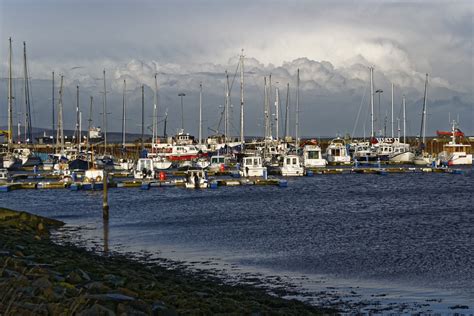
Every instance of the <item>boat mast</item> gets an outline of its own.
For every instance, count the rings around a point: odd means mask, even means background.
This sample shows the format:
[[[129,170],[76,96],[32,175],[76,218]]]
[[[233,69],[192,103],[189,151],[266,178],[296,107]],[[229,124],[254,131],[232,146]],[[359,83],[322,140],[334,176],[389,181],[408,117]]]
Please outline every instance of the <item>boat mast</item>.
[[[391,136],[393,139],[394,135],[394,85],[392,82],[391,87]]]
[[[152,131],[152,147],[151,149],[153,153],[154,151],[154,144],[156,143],[157,129],[157,89],[158,91],[157,82],[157,75],[155,72],[154,79],[154,98],[153,115],[153,119],[152,126],[153,124]]]
[[[272,89],[271,74],[269,75],[268,90],[267,106],[268,116],[267,114],[268,120],[268,133],[269,139],[272,139],[272,127],[273,123],[271,119],[271,115],[272,115],[271,111]]]
[[[126,81],[124,78],[123,85],[122,107],[122,149],[125,149],[126,135],[126,131],[125,133],[126,127],[126,95],[125,97],[126,91]]]
[[[106,155],[107,151],[107,104],[106,93],[107,95],[106,86],[106,72],[104,68],[103,73],[103,84],[104,92],[103,90],[104,95],[103,100],[103,117],[104,137],[104,155]]]
[[[60,149],[60,153],[64,153],[64,139],[63,118],[63,102],[62,104],[63,98],[63,80],[64,76],[62,74],[60,77],[59,103],[58,119],[57,140],[57,147],[61,148]]]
[[[403,142],[406,143],[406,108],[405,95],[403,95],[403,104],[402,102],[403,110]]]
[[[289,134],[289,83],[287,83],[286,103],[285,118],[285,138],[288,138]]]
[[[298,137],[299,125],[299,95],[300,75],[300,71],[298,67],[297,72],[297,82],[296,101],[296,110],[295,129],[295,145],[296,151],[298,151],[299,141]]]
[[[225,72],[226,77],[225,92],[225,97],[224,116],[224,135],[225,143],[227,143],[228,136],[228,127],[229,129],[228,123],[229,113],[228,115],[229,107],[229,100],[230,102],[229,95],[230,95],[229,90],[229,76],[227,70]]]
[[[267,111],[268,96],[267,79],[268,78],[264,77],[264,132],[265,142],[268,138],[268,109]]]
[[[426,122],[426,111],[427,93],[428,75],[429,74],[426,74],[425,87],[424,93],[424,97],[422,113],[422,120],[421,125],[420,134],[422,138],[422,143],[424,147],[425,142]]]
[[[12,41],[10,36],[9,41],[9,70],[8,91],[8,150],[11,151],[13,143],[13,109],[12,111],[13,105],[13,93],[12,88],[13,90],[12,73]]]
[[[202,143],[202,82],[200,82],[200,86],[199,103],[199,145],[203,144]]]
[[[77,140],[78,148],[80,145],[80,122],[79,100],[79,86],[76,86],[76,126],[75,135]]]
[[[277,141],[279,138],[279,106],[280,102],[279,93],[279,89],[277,86],[276,91],[275,98],[275,137]]]
[[[90,96],[90,101],[89,114],[88,125],[87,142],[87,150],[89,150],[90,142],[90,134],[92,126],[92,116],[93,100],[93,96]]]
[[[373,72],[374,68],[373,67],[369,67],[370,71],[370,80],[371,96],[370,100],[371,116],[371,139],[374,138],[375,134],[374,136],[374,93],[373,76]]]
[[[53,70],[52,75],[52,130],[53,140],[54,142],[55,128],[55,75]]]
[[[241,92],[240,107],[240,133],[241,145],[241,149],[243,152],[244,142],[245,144],[244,137],[244,57],[243,52],[244,50],[242,48],[242,52],[240,58],[240,88]]]
[[[141,135],[141,150],[143,153],[144,147],[144,86],[143,83],[141,87],[142,99],[142,118]]]
[[[27,63],[26,50],[26,42],[23,42],[24,50],[24,81],[25,88],[24,86],[25,100],[25,118],[26,122],[25,127],[26,130],[25,135],[25,143],[32,142],[33,142],[32,135],[31,113],[30,98],[29,84],[28,73]]]

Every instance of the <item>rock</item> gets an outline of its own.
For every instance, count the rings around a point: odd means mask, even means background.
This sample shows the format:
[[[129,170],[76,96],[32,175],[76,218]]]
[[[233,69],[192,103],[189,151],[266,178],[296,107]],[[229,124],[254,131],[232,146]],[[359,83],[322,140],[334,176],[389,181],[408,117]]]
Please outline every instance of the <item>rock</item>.
[[[174,310],[165,305],[165,303],[161,301],[155,301],[152,306],[152,315],[157,316],[172,316],[179,315]]]
[[[52,283],[49,281],[47,277],[42,277],[36,280],[32,283],[32,286],[42,289],[50,288],[52,287]]]
[[[110,310],[110,309],[99,304],[94,304],[93,306],[78,313],[76,314],[79,316],[94,316],[103,315],[110,316],[114,316],[116,315],[114,311]]]
[[[88,299],[96,300],[101,301],[113,301],[117,302],[126,301],[133,301],[136,299],[135,298],[121,294],[113,293],[108,293],[106,294],[98,294],[86,295],[85,297]]]
[[[120,287],[117,290],[121,293],[128,296],[136,298],[137,296],[138,298],[138,293],[135,292],[129,289]]]
[[[34,239],[38,241],[42,239],[41,238],[39,235],[35,235],[34,238]]]
[[[83,280],[87,281],[91,281],[91,279],[89,275],[84,271],[81,269],[77,269],[77,273],[80,275]]]
[[[0,256],[9,256],[10,255],[10,251],[4,250],[0,250]]]
[[[94,293],[105,292],[110,290],[111,289],[102,282],[98,281],[94,281],[89,283],[88,282],[85,286],[84,284],[84,288],[88,289],[89,291]]]
[[[73,284],[77,284],[82,282],[83,280],[81,276],[75,271],[71,271],[66,277],[66,281]]]
[[[125,279],[121,277],[112,274],[108,274],[104,276],[104,278],[107,282],[108,283],[115,287],[123,287],[125,284]]]
[[[37,229],[37,230],[41,232],[44,231],[45,228],[43,223],[41,221],[39,224],[38,222]]]
[[[2,276],[10,278],[18,278],[21,274],[15,271],[8,269],[3,269],[3,273]]]

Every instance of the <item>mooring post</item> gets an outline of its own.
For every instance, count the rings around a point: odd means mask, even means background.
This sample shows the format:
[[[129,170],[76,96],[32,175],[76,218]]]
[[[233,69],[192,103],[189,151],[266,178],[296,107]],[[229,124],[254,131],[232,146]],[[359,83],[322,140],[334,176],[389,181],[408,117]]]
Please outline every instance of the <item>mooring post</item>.
[[[104,220],[108,220],[109,218],[109,213],[108,194],[108,184],[107,186],[108,180],[107,182],[108,175],[106,171],[104,169],[103,184],[103,218]]]

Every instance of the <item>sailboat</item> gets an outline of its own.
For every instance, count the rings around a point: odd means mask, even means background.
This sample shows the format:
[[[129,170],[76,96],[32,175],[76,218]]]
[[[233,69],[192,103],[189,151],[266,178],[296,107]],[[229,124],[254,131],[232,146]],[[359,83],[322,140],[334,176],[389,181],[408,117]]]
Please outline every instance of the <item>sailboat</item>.
[[[425,152],[426,131],[427,99],[428,74],[426,74],[425,84],[424,97],[422,112],[422,116],[421,125],[420,131],[421,141],[419,145],[418,151],[413,161],[415,165],[428,165],[432,164],[435,160],[433,156]]]

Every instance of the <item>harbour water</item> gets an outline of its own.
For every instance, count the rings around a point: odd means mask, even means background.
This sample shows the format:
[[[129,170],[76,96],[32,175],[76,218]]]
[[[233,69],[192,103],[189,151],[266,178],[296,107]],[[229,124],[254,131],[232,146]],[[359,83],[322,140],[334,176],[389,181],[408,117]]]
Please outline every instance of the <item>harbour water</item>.
[[[474,172],[469,168],[467,173],[462,175],[439,173],[408,173],[383,175],[361,174],[322,175],[289,179],[287,188],[263,186],[220,187],[216,190],[190,190],[174,187],[145,189],[113,189],[109,191],[110,216],[108,242],[111,250],[140,252],[145,251],[150,255],[184,262],[191,269],[204,269],[230,280],[286,288],[289,295],[312,303],[338,307],[346,311],[380,311],[400,313],[427,312],[474,314]],[[100,192],[59,190],[43,190],[25,191],[19,190],[0,195],[0,206],[23,210],[65,221],[69,227],[81,226],[85,228],[78,231],[75,236],[90,246],[102,244],[103,230]]]

